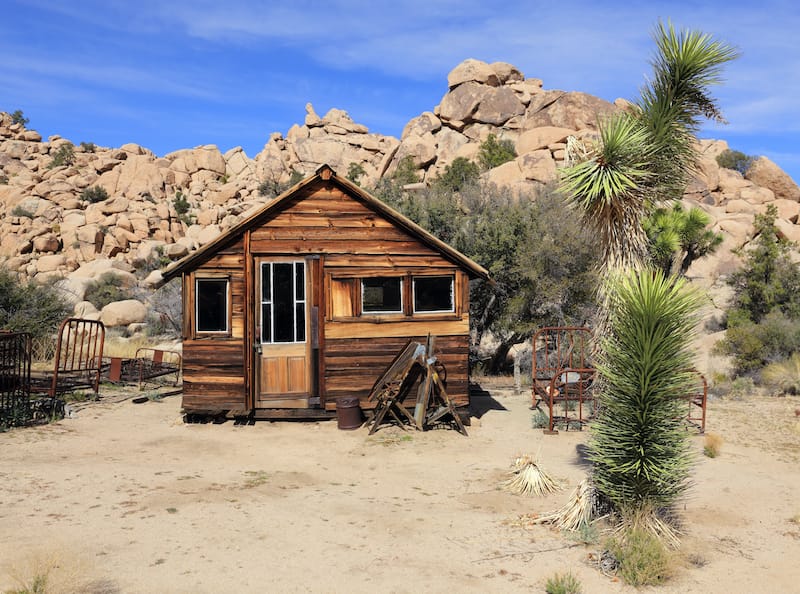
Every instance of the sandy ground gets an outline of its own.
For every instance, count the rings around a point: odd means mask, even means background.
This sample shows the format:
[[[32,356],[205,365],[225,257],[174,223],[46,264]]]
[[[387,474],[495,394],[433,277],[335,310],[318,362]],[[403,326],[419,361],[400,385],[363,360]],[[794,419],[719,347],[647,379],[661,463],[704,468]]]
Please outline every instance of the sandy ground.
[[[144,403],[100,401],[80,410],[76,417],[45,426],[0,433],[0,591],[19,586],[53,565],[49,582],[63,591],[104,593],[127,592],[543,592],[546,578],[570,570],[581,580],[584,592],[634,592],[632,588],[601,574],[591,562],[600,545],[582,545],[546,527],[522,528],[517,520],[522,514],[543,513],[559,507],[586,472],[578,454],[587,434],[573,431],[550,437],[532,428],[527,397],[499,384],[478,401],[480,425],[471,427],[469,438],[448,430],[418,432],[389,427],[368,438],[366,429],[339,431],[336,422],[183,425],[179,397]],[[701,456],[703,437],[692,437],[698,458],[694,484],[685,504],[686,531],[674,578],[657,592],[800,592],[800,422],[795,415],[799,398],[715,401],[710,405],[709,430],[723,436],[722,455],[714,459]],[[538,452],[543,467],[566,484],[566,490],[545,498],[521,498],[498,489],[515,455]]]

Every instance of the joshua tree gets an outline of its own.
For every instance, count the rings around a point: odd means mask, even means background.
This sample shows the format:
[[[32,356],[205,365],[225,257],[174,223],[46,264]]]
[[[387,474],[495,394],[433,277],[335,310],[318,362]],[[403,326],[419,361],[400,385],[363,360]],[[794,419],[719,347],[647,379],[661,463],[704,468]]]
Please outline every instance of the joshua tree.
[[[652,80],[642,89],[641,97],[624,111],[599,123],[600,139],[591,146],[573,142],[568,146],[572,164],[564,170],[560,189],[601,242],[603,253],[596,334],[601,337],[595,353],[600,363],[596,388],[602,414],[593,427],[589,454],[594,463],[594,482],[598,490],[626,520],[643,516],[650,527],[661,527],[661,512],[671,507],[686,485],[689,461],[685,438],[679,426],[682,413],[678,410],[692,364],[687,347],[695,319],[696,297],[686,292],[685,281],[648,268],[648,239],[643,226],[644,219],[660,203],[681,197],[697,160],[695,136],[702,117],[722,121],[721,114],[708,88],[720,82],[721,66],[736,57],[735,49],[695,30],[677,33],[671,24],[658,23],[654,36],[657,49]]]
[[[671,24],[658,23],[654,36],[658,51],[653,62],[653,79],[643,89],[640,98],[625,111],[599,123],[600,137],[598,143],[588,146],[572,144],[573,164],[565,169],[562,176],[561,188],[568,201],[581,215],[585,224],[594,229],[603,246],[604,268],[607,274],[618,268],[639,267],[647,260],[647,238],[641,223],[656,203],[678,198],[682,195],[697,160],[695,141],[702,117],[723,121],[720,110],[709,93],[709,87],[720,82],[721,66],[736,57],[735,49],[702,33],[694,31],[676,32]]]

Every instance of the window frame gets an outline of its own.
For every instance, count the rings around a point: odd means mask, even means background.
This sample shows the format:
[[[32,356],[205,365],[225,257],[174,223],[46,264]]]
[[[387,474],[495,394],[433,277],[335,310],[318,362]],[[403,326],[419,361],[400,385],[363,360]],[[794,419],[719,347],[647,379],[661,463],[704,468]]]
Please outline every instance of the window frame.
[[[429,275],[411,275],[411,315],[416,316],[418,315],[423,316],[441,314],[456,314],[456,278],[455,274],[433,274]],[[449,279],[450,283],[450,309],[442,310],[416,310],[417,302],[416,283],[417,279],[430,279],[435,278]]]
[[[404,289],[406,275],[383,275],[379,276],[358,276],[358,284],[360,293],[359,298],[359,306],[358,317],[377,316],[402,316],[406,314],[405,308]],[[376,279],[397,279],[399,282],[399,309],[395,310],[370,310],[368,311],[364,309],[364,280],[374,280]]]
[[[223,275],[203,274],[194,276],[194,300],[193,323],[193,328],[195,336],[231,336],[231,320],[231,280],[229,275]],[[201,329],[199,326],[199,307],[200,303],[199,294],[200,292],[199,287],[202,282],[225,282],[225,310],[224,314],[225,326],[225,330],[215,330]]]

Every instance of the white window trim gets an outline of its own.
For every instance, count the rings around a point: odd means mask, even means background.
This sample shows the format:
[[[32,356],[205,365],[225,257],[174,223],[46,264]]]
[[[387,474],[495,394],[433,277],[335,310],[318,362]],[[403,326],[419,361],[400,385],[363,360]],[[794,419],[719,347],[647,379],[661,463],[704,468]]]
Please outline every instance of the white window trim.
[[[455,277],[452,275],[430,275],[424,276],[420,275],[412,277],[412,299],[413,313],[416,314],[424,315],[428,314],[455,313]],[[450,282],[450,297],[451,305],[450,309],[440,310],[426,310],[418,311],[416,308],[416,281],[419,277],[420,279],[441,278],[449,278]]]
[[[404,292],[403,287],[404,280],[403,277],[397,276],[374,276],[370,277],[360,277],[361,316],[380,315],[384,315],[403,314],[405,310],[404,307],[403,296]],[[364,306],[364,280],[378,279],[379,278],[397,278],[400,282],[399,288],[400,294],[400,304],[398,310],[383,310],[377,311],[375,310],[365,311]]]
[[[273,296],[274,284],[274,278],[272,278],[272,264],[292,264],[292,285],[294,306],[302,303],[304,310],[304,319],[308,316],[307,306],[308,282],[308,273],[305,260],[276,260],[261,262],[261,277],[263,280],[263,271],[264,267],[270,267],[270,291],[269,300],[264,301],[263,291],[263,287],[259,288],[261,294],[260,301],[259,316],[263,316],[263,305],[270,304],[271,314],[273,317],[270,321],[270,338],[269,342],[263,342],[263,336],[259,336],[261,344],[278,345],[301,344],[307,343],[308,337],[308,332],[306,329],[304,340],[297,340],[297,333],[296,318],[294,319],[293,330],[293,341],[275,342],[274,338],[275,328],[274,319],[274,300]],[[300,300],[296,299],[297,264],[302,265],[303,269],[304,292],[303,292],[304,298]],[[263,333],[263,319],[260,319],[260,324]],[[305,319],[306,325],[309,321]]]
[[[226,335],[230,333],[230,279],[227,277],[204,276],[202,277],[195,277],[195,312],[194,327],[196,334],[203,334]],[[202,282],[213,282],[218,282],[223,281],[225,284],[225,313],[224,317],[225,323],[225,330],[205,330],[199,328],[199,284]]]

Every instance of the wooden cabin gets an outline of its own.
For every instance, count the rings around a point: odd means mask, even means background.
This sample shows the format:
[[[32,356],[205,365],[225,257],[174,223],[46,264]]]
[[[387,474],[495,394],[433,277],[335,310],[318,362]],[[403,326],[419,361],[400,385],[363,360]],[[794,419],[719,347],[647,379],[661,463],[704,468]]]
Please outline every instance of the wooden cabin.
[[[460,408],[469,405],[468,374],[469,332],[469,279],[490,277],[486,270],[323,164],[316,172],[195,252],[164,269],[165,282],[181,276],[183,301],[183,408],[189,414],[253,415],[257,418],[316,417],[330,416],[339,397],[358,395],[362,408],[369,408],[369,389],[409,339],[424,341],[429,333],[435,336],[437,358],[445,365],[447,392]]]

